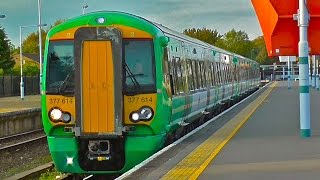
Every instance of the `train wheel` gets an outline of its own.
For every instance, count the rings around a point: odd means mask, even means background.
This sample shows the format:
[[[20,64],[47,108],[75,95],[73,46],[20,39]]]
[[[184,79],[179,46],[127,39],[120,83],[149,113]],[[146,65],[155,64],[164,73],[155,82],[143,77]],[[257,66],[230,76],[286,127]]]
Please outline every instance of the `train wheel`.
[[[168,134],[165,141],[165,146],[166,146],[174,142],[174,135],[170,134]]]

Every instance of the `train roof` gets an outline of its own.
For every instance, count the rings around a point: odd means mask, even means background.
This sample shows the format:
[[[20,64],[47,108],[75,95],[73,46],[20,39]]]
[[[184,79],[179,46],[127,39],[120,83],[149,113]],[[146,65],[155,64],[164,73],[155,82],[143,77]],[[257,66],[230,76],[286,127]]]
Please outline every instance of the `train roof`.
[[[219,52],[235,56],[242,59],[246,59],[248,61],[252,61],[250,62],[259,64],[255,61],[250,59],[229,51],[223,49],[210,44],[197,39],[191,37],[179,32],[173,30],[161,24],[154,22],[152,22],[142,17],[139,17],[146,20],[153,24],[162,31],[165,35],[170,36],[176,37],[177,38],[182,39],[189,42],[195,43],[199,45],[203,46],[210,49],[214,49],[218,51]]]
[[[239,58],[249,60],[247,61],[252,61],[252,63],[258,63],[255,61],[250,59],[234,53],[228,51],[217,47],[210,44],[194,38],[188,36],[182,33],[180,33],[176,31],[172,30],[167,27],[162,25],[163,24],[157,24],[159,23],[151,22],[160,29],[164,34],[168,36],[172,36],[177,38],[182,39],[186,41],[192,42],[210,49],[214,49],[218,51],[219,52],[231,55],[233,55]]]
[[[132,17],[134,19],[139,19],[144,21],[144,23],[147,23],[152,26],[156,29],[160,30],[164,35],[170,37],[174,37],[181,40],[196,44],[209,49],[213,49],[219,52],[235,56],[242,59],[246,59],[248,61],[252,61],[252,63],[257,63],[257,62],[245,57],[236,54],[217,47],[197,39],[188,36],[182,33],[173,30],[163,25],[149,20],[140,16],[124,12],[116,11],[96,11],[98,12],[93,12],[67,20],[67,21],[50,30],[51,31],[47,34],[51,34],[60,31],[63,27],[67,27],[71,25],[72,23],[74,26],[74,22],[78,20],[82,22],[83,23],[88,23],[94,16],[99,15],[114,14],[128,16]],[[159,34],[156,31],[155,34]]]

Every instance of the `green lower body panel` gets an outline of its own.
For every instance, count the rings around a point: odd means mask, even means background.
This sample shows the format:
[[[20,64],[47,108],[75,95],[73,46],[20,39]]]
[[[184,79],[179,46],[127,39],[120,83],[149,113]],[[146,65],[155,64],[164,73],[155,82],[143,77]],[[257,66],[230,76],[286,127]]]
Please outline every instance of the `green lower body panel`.
[[[59,138],[47,136],[49,148],[53,161],[58,171],[65,172],[75,173],[78,172],[83,172],[79,167],[78,160],[77,162],[78,156],[78,152],[77,148],[78,146],[77,142],[75,138]],[[70,161],[68,165],[68,159],[72,158],[72,165]]]
[[[77,138],[73,138],[53,137],[48,136],[48,140],[49,148],[54,164],[58,171],[62,172],[78,174],[84,174],[89,173],[94,174],[105,173],[103,174],[123,173],[127,171],[153,154],[163,147],[165,138],[164,134],[159,135],[149,136],[129,136],[125,138],[124,148],[125,156],[125,161],[124,165],[122,169],[118,171],[86,171],[81,168],[79,162],[79,147]]]

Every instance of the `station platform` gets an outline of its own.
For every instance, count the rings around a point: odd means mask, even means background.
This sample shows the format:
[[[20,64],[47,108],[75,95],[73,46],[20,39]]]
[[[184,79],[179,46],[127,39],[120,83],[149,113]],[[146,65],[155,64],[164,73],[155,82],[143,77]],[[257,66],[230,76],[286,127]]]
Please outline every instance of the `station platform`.
[[[310,88],[311,110],[311,125],[312,137],[303,139],[300,135],[299,96],[299,86],[297,80],[291,89],[287,89],[287,81],[282,82],[273,82],[257,92],[250,97],[227,112],[213,119],[200,130],[174,144],[170,145],[171,147],[166,148],[144,162],[118,178],[119,179],[193,179],[208,180],[212,179],[235,180],[262,180],[279,179],[298,180],[302,179],[307,180],[312,180],[319,179],[320,175],[320,105],[320,92],[314,89]]]
[[[19,97],[21,96],[5,97],[1,97],[0,100],[0,113],[5,113],[18,111],[36,108],[40,108],[41,106],[41,102],[40,95],[27,95],[29,96],[25,96],[23,100]]]

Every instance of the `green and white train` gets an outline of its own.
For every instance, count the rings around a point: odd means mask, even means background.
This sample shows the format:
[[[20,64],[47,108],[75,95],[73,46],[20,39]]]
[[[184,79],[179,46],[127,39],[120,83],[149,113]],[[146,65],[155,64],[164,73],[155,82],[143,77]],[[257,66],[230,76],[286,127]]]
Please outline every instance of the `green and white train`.
[[[48,139],[49,149],[56,167],[59,171],[77,174],[108,174],[123,173],[150,156],[182,134],[184,129],[196,124],[224,108],[226,104],[231,104],[253,90],[257,89],[260,82],[259,64],[251,60],[173,31],[161,25],[137,16],[121,12],[113,12],[104,11],[91,13],[71,19],[51,29],[47,36],[45,48],[42,93],[42,117],[45,131]]]

